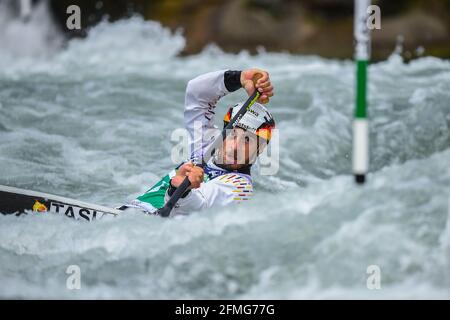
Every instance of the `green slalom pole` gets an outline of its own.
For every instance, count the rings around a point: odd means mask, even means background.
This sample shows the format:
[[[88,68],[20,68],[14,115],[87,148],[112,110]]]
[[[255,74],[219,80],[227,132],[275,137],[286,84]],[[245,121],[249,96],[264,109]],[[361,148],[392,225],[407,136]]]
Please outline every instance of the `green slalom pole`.
[[[367,69],[370,56],[370,32],[367,23],[368,14],[367,12],[370,5],[370,0],[355,0],[354,29],[355,45],[356,81],[356,90],[355,105],[356,103],[353,125],[353,142],[352,163],[355,180],[359,185],[365,182],[369,163],[369,143],[367,111]]]

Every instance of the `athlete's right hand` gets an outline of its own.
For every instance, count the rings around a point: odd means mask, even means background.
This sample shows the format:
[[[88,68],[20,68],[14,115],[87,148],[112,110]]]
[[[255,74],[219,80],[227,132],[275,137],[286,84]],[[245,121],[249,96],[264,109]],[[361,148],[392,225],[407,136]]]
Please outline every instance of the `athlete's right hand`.
[[[270,79],[267,71],[255,68],[244,70],[241,73],[241,79],[240,79],[242,87],[246,90],[249,96],[253,93],[256,88],[261,94],[260,99],[259,97],[258,102],[264,104],[268,103],[270,99],[274,94],[273,90],[273,86]],[[255,84],[254,81],[255,76],[259,76],[259,77]]]
[[[177,187],[182,183],[186,176],[188,177],[191,184],[189,188],[199,188],[201,183],[203,182],[203,180],[204,172],[202,168],[194,165],[192,163],[188,162],[188,163],[183,164],[177,171],[175,176],[171,179],[171,184],[173,187]]]

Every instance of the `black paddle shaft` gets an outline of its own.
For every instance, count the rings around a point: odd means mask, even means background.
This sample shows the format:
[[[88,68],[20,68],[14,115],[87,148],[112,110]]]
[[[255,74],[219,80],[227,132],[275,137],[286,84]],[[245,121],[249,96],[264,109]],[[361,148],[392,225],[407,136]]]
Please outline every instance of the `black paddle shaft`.
[[[236,123],[241,119],[254,103],[254,102],[258,100],[260,96],[260,92],[256,89],[253,94],[249,97],[237,113],[223,130],[221,135],[217,137],[213,144],[209,147],[207,152],[205,152],[202,164],[207,163],[212,155],[212,151],[220,145],[223,141],[226,135],[229,130],[234,128]],[[168,217],[171,211],[177,202],[188,188],[191,184],[187,176],[180,185],[176,189],[169,200],[167,201],[165,205],[156,212],[156,214],[162,217]]]

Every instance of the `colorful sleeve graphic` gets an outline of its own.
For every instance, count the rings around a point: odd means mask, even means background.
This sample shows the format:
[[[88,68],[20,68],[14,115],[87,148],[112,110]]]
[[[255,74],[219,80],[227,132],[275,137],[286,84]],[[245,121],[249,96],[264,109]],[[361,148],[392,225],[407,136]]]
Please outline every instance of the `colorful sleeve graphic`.
[[[233,201],[237,201],[239,202],[243,201],[248,200],[253,196],[253,189],[252,184],[248,179],[243,176],[236,174],[231,173],[229,174],[225,174],[218,178],[222,182],[233,187],[232,192]]]

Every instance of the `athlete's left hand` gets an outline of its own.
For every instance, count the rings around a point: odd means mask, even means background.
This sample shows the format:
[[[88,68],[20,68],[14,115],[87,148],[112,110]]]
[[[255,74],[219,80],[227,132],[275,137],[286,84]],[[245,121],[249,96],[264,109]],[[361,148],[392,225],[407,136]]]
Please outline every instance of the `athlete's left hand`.
[[[241,77],[240,79],[242,87],[246,90],[249,96],[253,93],[255,89],[260,91],[261,95],[257,102],[261,103],[266,104],[274,94],[273,90],[273,86],[270,80],[268,72],[257,68],[253,68],[251,69],[245,70],[241,72]],[[254,76],[258,74],[262,75],[254,84],[253,80]]]

